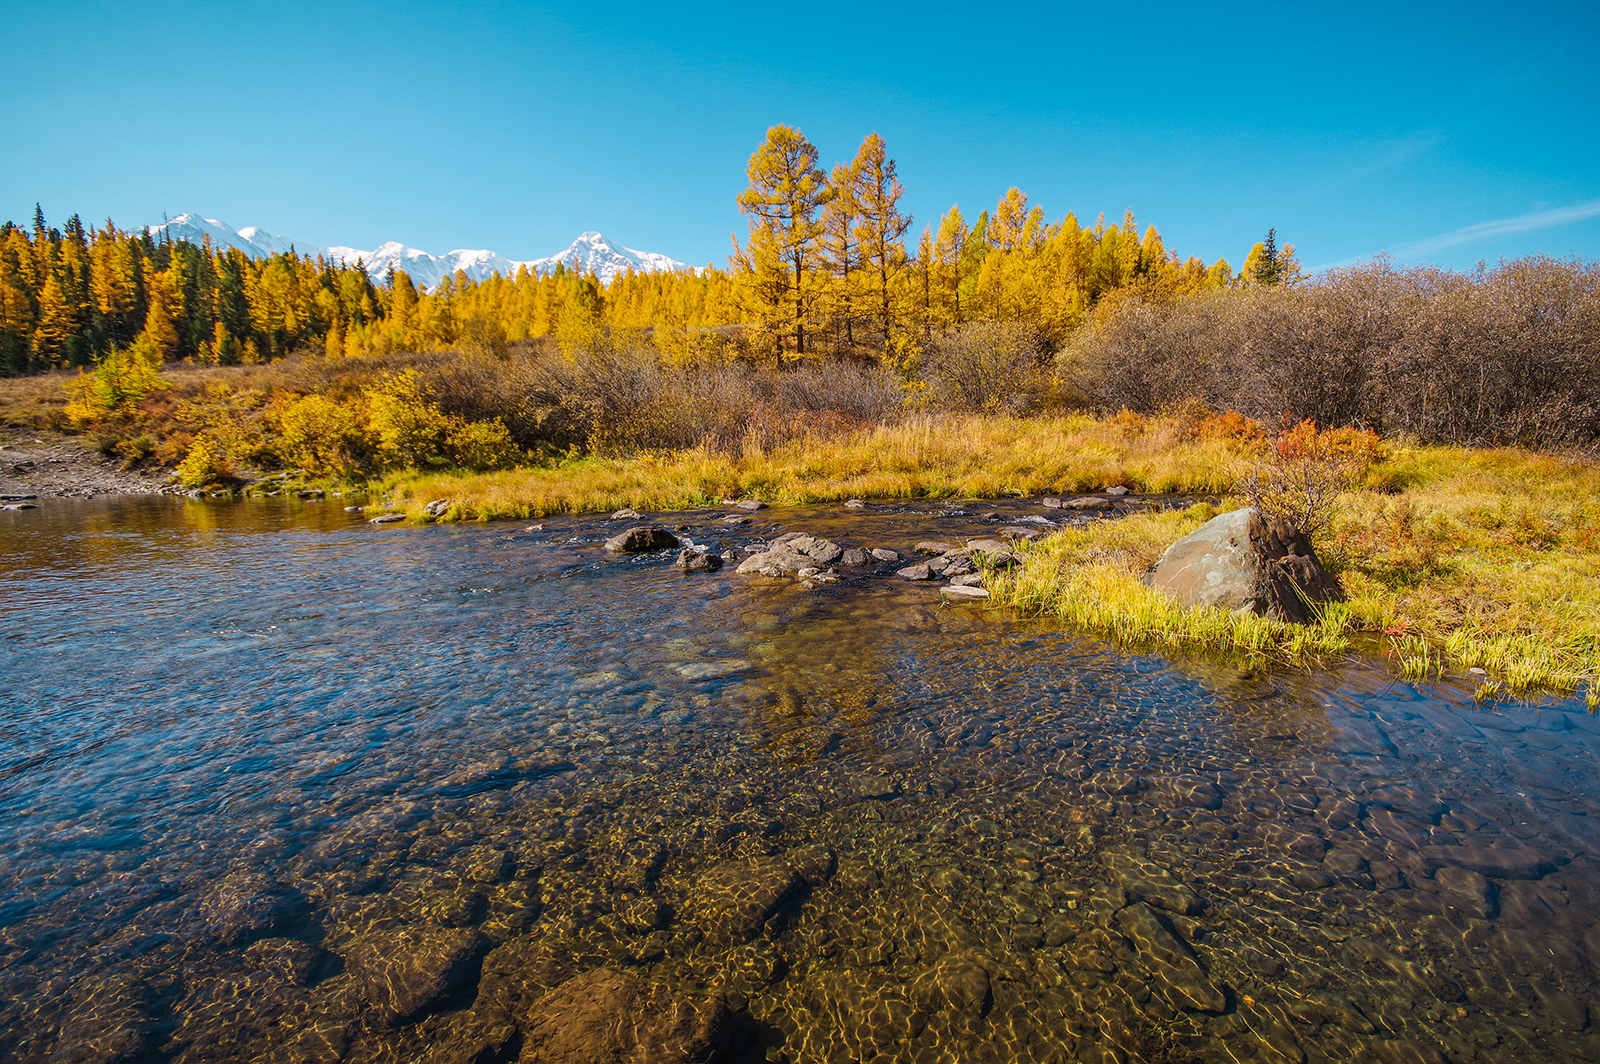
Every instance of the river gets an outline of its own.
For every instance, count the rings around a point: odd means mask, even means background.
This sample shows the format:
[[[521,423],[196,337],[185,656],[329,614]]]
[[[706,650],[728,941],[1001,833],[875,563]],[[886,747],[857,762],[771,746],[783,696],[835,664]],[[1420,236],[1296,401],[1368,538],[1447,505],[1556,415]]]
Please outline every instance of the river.
[[[720,1061],[1571,1061],[1600,1059],[1600,724],[1576,699],[1476,707],[1464,681],[1411,687],[1361,657],[1309,674],[1146,655],[980,606],[941,607],[936,589],[877,572],[814,588],[736,573],[682,574],[667,555],[612,557],[599,546],[618,527],[594,516],[522,525],[374,526],[333,501],[205,501],[156,497],[57,502],[0,516],[5,706],[0,727],[0,1058],[21,1062],[568,1060],[540,1040],[594,972],[702,1021]],[[711,510],[662,518],[698,542],[731,547],[790,529],[906,552],[919,539],[980,536],[1037,508],[1016,502],[764,510],[736,527]]]

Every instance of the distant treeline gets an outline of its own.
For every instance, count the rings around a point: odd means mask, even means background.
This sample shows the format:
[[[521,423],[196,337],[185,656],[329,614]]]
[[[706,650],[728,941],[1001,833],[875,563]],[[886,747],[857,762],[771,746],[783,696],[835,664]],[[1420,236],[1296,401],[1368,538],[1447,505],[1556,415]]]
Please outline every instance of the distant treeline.
[[[459,272],[424,292],[401,270],[373,279],[363,267],[287,253],[255,261],[238,252],[71,221],[57,231],[36,211],[33,226],[0,225],[0,372],[18,374],[65,366],[105,365],[99,392],[84,392],[82,410],[113,410],[126,421],[163,363],[254,364],[295,352],[352,362],[338,376],[346,381],[405,356],[461,352],[485,358],[432,362],[408,402],[434,402],[462,424],[501,422],[518,449],[732,446],[748,434],[892,418],[899,409],[953,409],[1011,413],[1070,408],[1151,413],[1193,401],[1271,421],[1293,417],[1442,441],[1589,447],[1600,438],[1600,266],[1533,258],[1467,273],[1375,263],[1308,278],[1270,230],[1237,272],[1224,260],[1181,259],[1128,212],[1119,225],[1049,220],[1015,187],[970,224],[954,205],[908,249],[902,186],[882,138],[869,134],[852,161],[822,170],[817,149],[795,128],[774,126],[751,158],[739,205],[749,221],[725,268],[624,274],[609,282],[567,269],[474,281]],[[807,371],[789,384],[772,375]]]
[[[372,278],[362,266],[289,253],[254,260],[235,249],[170,241],[112,224],[87,229],[76,215],[58,230],[36,210],[33,225],[0,224],[0,372],[17,374],[91,363],[145,333],[168,362],[252,363],[307,349],[336,357],[475,348],[501,351],[507,343],[596,328],[640,330],[673,363],[825,357],[901,361],[914,358],[936,332],[971,320],[1026,321],[1051,343],[1060,343],[1102,297],[1121,288],[1173,293],[1219,288],[1238,281],[1228,263],[1177,259],[1153,226],[1139,232],[1130,210],[1117,226],[1100,219],[1084,227],[1071,213],[1053,224],[1015,187],[970,224],[954,205],[910,253],[904,239],[912,219],[898,208],[902,191],[881,139],[870,135],[853,162],[825,175],[815,168],[816,150],[796,131],[779,126],[751,161],[751,187],[739,202],[751,218],[750,236],[735,248],[727,269],[623,274],[609,283],[559,267],[554,273],[473,280],[460,271],[429,291],[419,290],[403,270]],[[1242,278],[1268,281],[1294,273],[1292,246],[1279,253],[1269,239],[1249,256]]]

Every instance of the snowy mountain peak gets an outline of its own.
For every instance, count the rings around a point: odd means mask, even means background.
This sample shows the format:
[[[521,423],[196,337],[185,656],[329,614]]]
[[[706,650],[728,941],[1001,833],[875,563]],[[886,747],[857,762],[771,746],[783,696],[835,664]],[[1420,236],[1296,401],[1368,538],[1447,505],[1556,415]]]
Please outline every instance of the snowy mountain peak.
[[[363,263],[371,276],[380,281],[392,269],[405,271],[419,287],[434,288],[446,277],[460,271],[473,280],[484,280],[496,273],[512,278],[521,266],[536,274],[550,273],[561,263],[571,270],[595,273],[605,284],[629,270],[640,272],[670,271],[688,268],[684,264],[658,253],[643,252],[617,245],[596,231],[583,232],[568,248],[552,256],[516,262],[489,250],[458,249],[436,256],[391,240],[370,251],[340,246],[325,248],[290,241],[254,226],[236,230],[224,222],[185,212],[157,226],[144,227],[153,237],[202,243],[208,236],[213,246],[235,248],[256,259],[294,250],[307,257],[320,255],[348,264]]]

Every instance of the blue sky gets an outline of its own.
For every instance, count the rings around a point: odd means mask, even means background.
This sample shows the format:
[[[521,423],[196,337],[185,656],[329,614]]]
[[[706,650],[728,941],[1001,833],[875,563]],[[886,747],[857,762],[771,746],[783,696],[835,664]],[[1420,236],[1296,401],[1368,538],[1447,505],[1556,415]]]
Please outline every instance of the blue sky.
[[[1270,225],[1313,267],[1360,260],[1378,253],[1458,267],[1533,253],[1600,258],[1600,4],[1584,3],[965,5],[866,3],[809,5],[570,3],[97,3],[18,1],[0,7],[0,97],[7,120],[0,174],[0,218],[29,219],[37,200],[53,223],[73,212],[130,227],[188,210],[319,245],[370,247],[390,238],[433,252],[484,246],[516,259],[551,254],[585,229],[693,263],[725,262],[748,157],[772,123],[800,126],[830,163],[850,158],[868,131],[880,132],[898,163],[918,231],[956,202],[970,219],[1016,184],[1050,215],[1118,218],[1129,206],[1177,252],[1239,263]]]

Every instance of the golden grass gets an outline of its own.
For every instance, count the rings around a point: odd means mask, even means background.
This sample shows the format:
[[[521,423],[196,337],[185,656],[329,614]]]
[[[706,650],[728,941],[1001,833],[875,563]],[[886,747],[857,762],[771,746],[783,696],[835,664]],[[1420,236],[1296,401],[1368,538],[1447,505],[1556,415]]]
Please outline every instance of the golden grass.
[[[1031,419],[988,417],[929,416],[832,437],[802,439],[767,450],[749,449],[736,456],[700,449],[616,458],[586,458],[550,466],[480,474],[405,474],[384,485],[389,495],[415,514],[431,499],[461,499],[465,518],[533,517],[555,512],[604,512],[625,506],[656,510],[688,509],[725,497],[755,497],[772,503],[797,504],[852,498],[999,497],[1054,491],[1079,492],[1119,483],[1144,492],[1216,493],[1231,485],[1230,467],[1244,451],[1241,444],[1213,439],[1181,438],[1158,419],[1135,431],[1085,416]]]
[[[1600,509],[1600,471],[1590,464],[1512,449],[1398,448],[1371,472],[1383,491],[1361,490],[1344,496],[1341,516],[1318,550],[1344,583],[1349,601],[1324,611],[1318,623],[1301,628],[1213,609],[1185,610],[1144,588],[1137,577],[1166,546],[1216,513],[1208,507],[1062,531],[1027,549],[1030,563],[1021,575],[996,580],[992,602],[1058,618],[1123,641],[1224,651],[1299,665],[1344,650],[1368,632],[1385,646],[1402,678],[1419,681],[1440,675],[1446,667],[1481,668],[1488,674],[1479,696],[1582,691],[1590,706],[1600,704]]]

